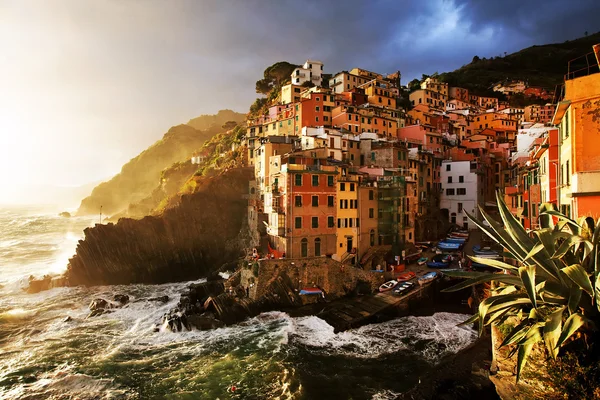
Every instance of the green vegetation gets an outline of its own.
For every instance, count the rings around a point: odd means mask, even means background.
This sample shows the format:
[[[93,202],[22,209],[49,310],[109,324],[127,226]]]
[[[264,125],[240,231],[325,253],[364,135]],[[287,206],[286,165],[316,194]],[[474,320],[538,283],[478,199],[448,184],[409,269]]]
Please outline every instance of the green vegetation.
[[[151,210],[161,199],[155,200],[154,195],[164,176],[166,168],[170,174],[189,167],[189,159],[194,151],[201,147],[205,142],[216,134],[222,131],[222,124],[236,123],[244,121],[245,115],[228,110],[224,110],[214,115],[206,115],[190,120],[189,124],[184,124],[173,127],[159,140],[123,166],[121,172],[108,181],[97,186],[87,198],[83,199],[79,209],[79,214],[96,214],[102,205],[104,214],[113,215],[123,212],[129,208],[147,200],[151,206],[144,206],[134,213],[146,215],[146,210]]]
[[[557,85],[562,84],[564,76],[567,72],[568,61],[584,55],[592,51],[592,46],[600,41],[600,32],[574,40],[560,43],[529,47],[513,54],[488,58],[473,57],[472,62],[454,71],[440,74],[440,79],[454,86],[467,88],[475,94],[480,95],[490,94],[491,88],[495,83],[506,80],[525,80],[532,86],[541,86],[553,91]]]
[[[501,346],[515,345],[513,353],[517,353],[517,382],[533,347],[536,343],[543,343],[550,358],[557,359],[562,347],[568,345],[577,348],[593,346],[594,330],[599,321],[600,302],[600,223],[595,223],[592,218],[585,218],[575,221],[552,209],[548,203],[541,206],[540,229],[529,234],[512,214],[498,193],[497,202],[502,223],[495,220],[482,209],[481,213],[485,222],[467,214],[470,219],[492,239],[504,247],[512,258],[507,262],[475,257],[470,257],[476,262],[502,270],[503,274],[476,272],[449,272],[448,275],[469,279],[445,291],[452,291],[487,282],[493,282],[497,285],[495,293],[481,302],[477,313],[465,323],[479,322],[480,335],[487,324],[501,325],[510,318],[516,321],[516,325],[505,338]],[[595,354],[594,362],[598,363],[598,345],[591,353]]]
[[[256,82],[256,92],[267,96],[272,90],[274,88],[282,86],[290,81],[290,77],[294,69],[299,67],[286,61],[280,61],[268,67],[264,70],[264,77]]]

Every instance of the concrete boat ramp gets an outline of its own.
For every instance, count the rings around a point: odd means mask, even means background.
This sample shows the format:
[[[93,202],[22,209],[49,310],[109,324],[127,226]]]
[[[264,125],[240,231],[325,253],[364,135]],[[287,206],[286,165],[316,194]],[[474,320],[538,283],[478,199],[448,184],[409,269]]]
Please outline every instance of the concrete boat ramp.
[[[402,296],[395,295],[390,291],[373,295],[363,296],[351,299],[345,299],[328,304],[317,316],[325,321],[334,328],[335,333],[358,327],[370,323],[410,314],[410,310],[416,307],[433,300],[433,296],[437,280],[416,288]]]

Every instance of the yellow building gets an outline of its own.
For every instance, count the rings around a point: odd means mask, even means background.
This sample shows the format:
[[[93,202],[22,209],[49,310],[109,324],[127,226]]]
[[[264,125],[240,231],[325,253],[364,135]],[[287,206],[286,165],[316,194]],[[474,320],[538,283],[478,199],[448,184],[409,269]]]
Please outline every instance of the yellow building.
[[[306,89],[299,85],[290,84],[284,85],[281,89],[281,102],[284,104],[299,102],[301,98],[301,93]]]
[[[344,261],[358,252],[358,234],[360,226],[359,217],[358,195],[359,191],[359,179],[358,175],[348,174],[348,168],[341,168],[336,187],[337,209],[337,228],[336,233],[337,241],[336,250],[337,260]]]

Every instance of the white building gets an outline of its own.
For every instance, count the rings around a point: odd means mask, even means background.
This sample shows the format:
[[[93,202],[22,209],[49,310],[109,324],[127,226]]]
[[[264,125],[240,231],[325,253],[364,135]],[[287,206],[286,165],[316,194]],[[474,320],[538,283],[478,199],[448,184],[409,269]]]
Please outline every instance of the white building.
[[[482,191],[483,181],[477,173],[477,161],[459,161],[443,160],[440,172],[442,189],[440,204],[440,208],[448,210],[449,218],[450,222],[468,229],[475,229],[476,227],[468,218],[465,211],[469,212],[472,215],[479,216],[478,204],[484,204],[484,196]]]
[[[291,77],[291,81],[293,85],[301,85],[306,82],[310,82],[317,86],[321,86],[322,82],[323,67],[323,63],[321,61],[313,60],[308,59],[302,67],[296,68],[292,73]]]

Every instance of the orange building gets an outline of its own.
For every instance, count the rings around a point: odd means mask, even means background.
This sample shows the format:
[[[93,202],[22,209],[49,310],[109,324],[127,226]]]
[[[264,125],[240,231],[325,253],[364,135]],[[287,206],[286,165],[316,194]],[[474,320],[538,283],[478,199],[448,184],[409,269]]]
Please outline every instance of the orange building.
[[[573,217],[589,216],[600,217],[600,147],[597,140],[600,135],[600,71],[596,70],[588,75],[574,78],[568,75],[565,84],[565,96],[557,105],[552,124],[559,126],[559,183],[560,187],[559,206],[564,213]]]

